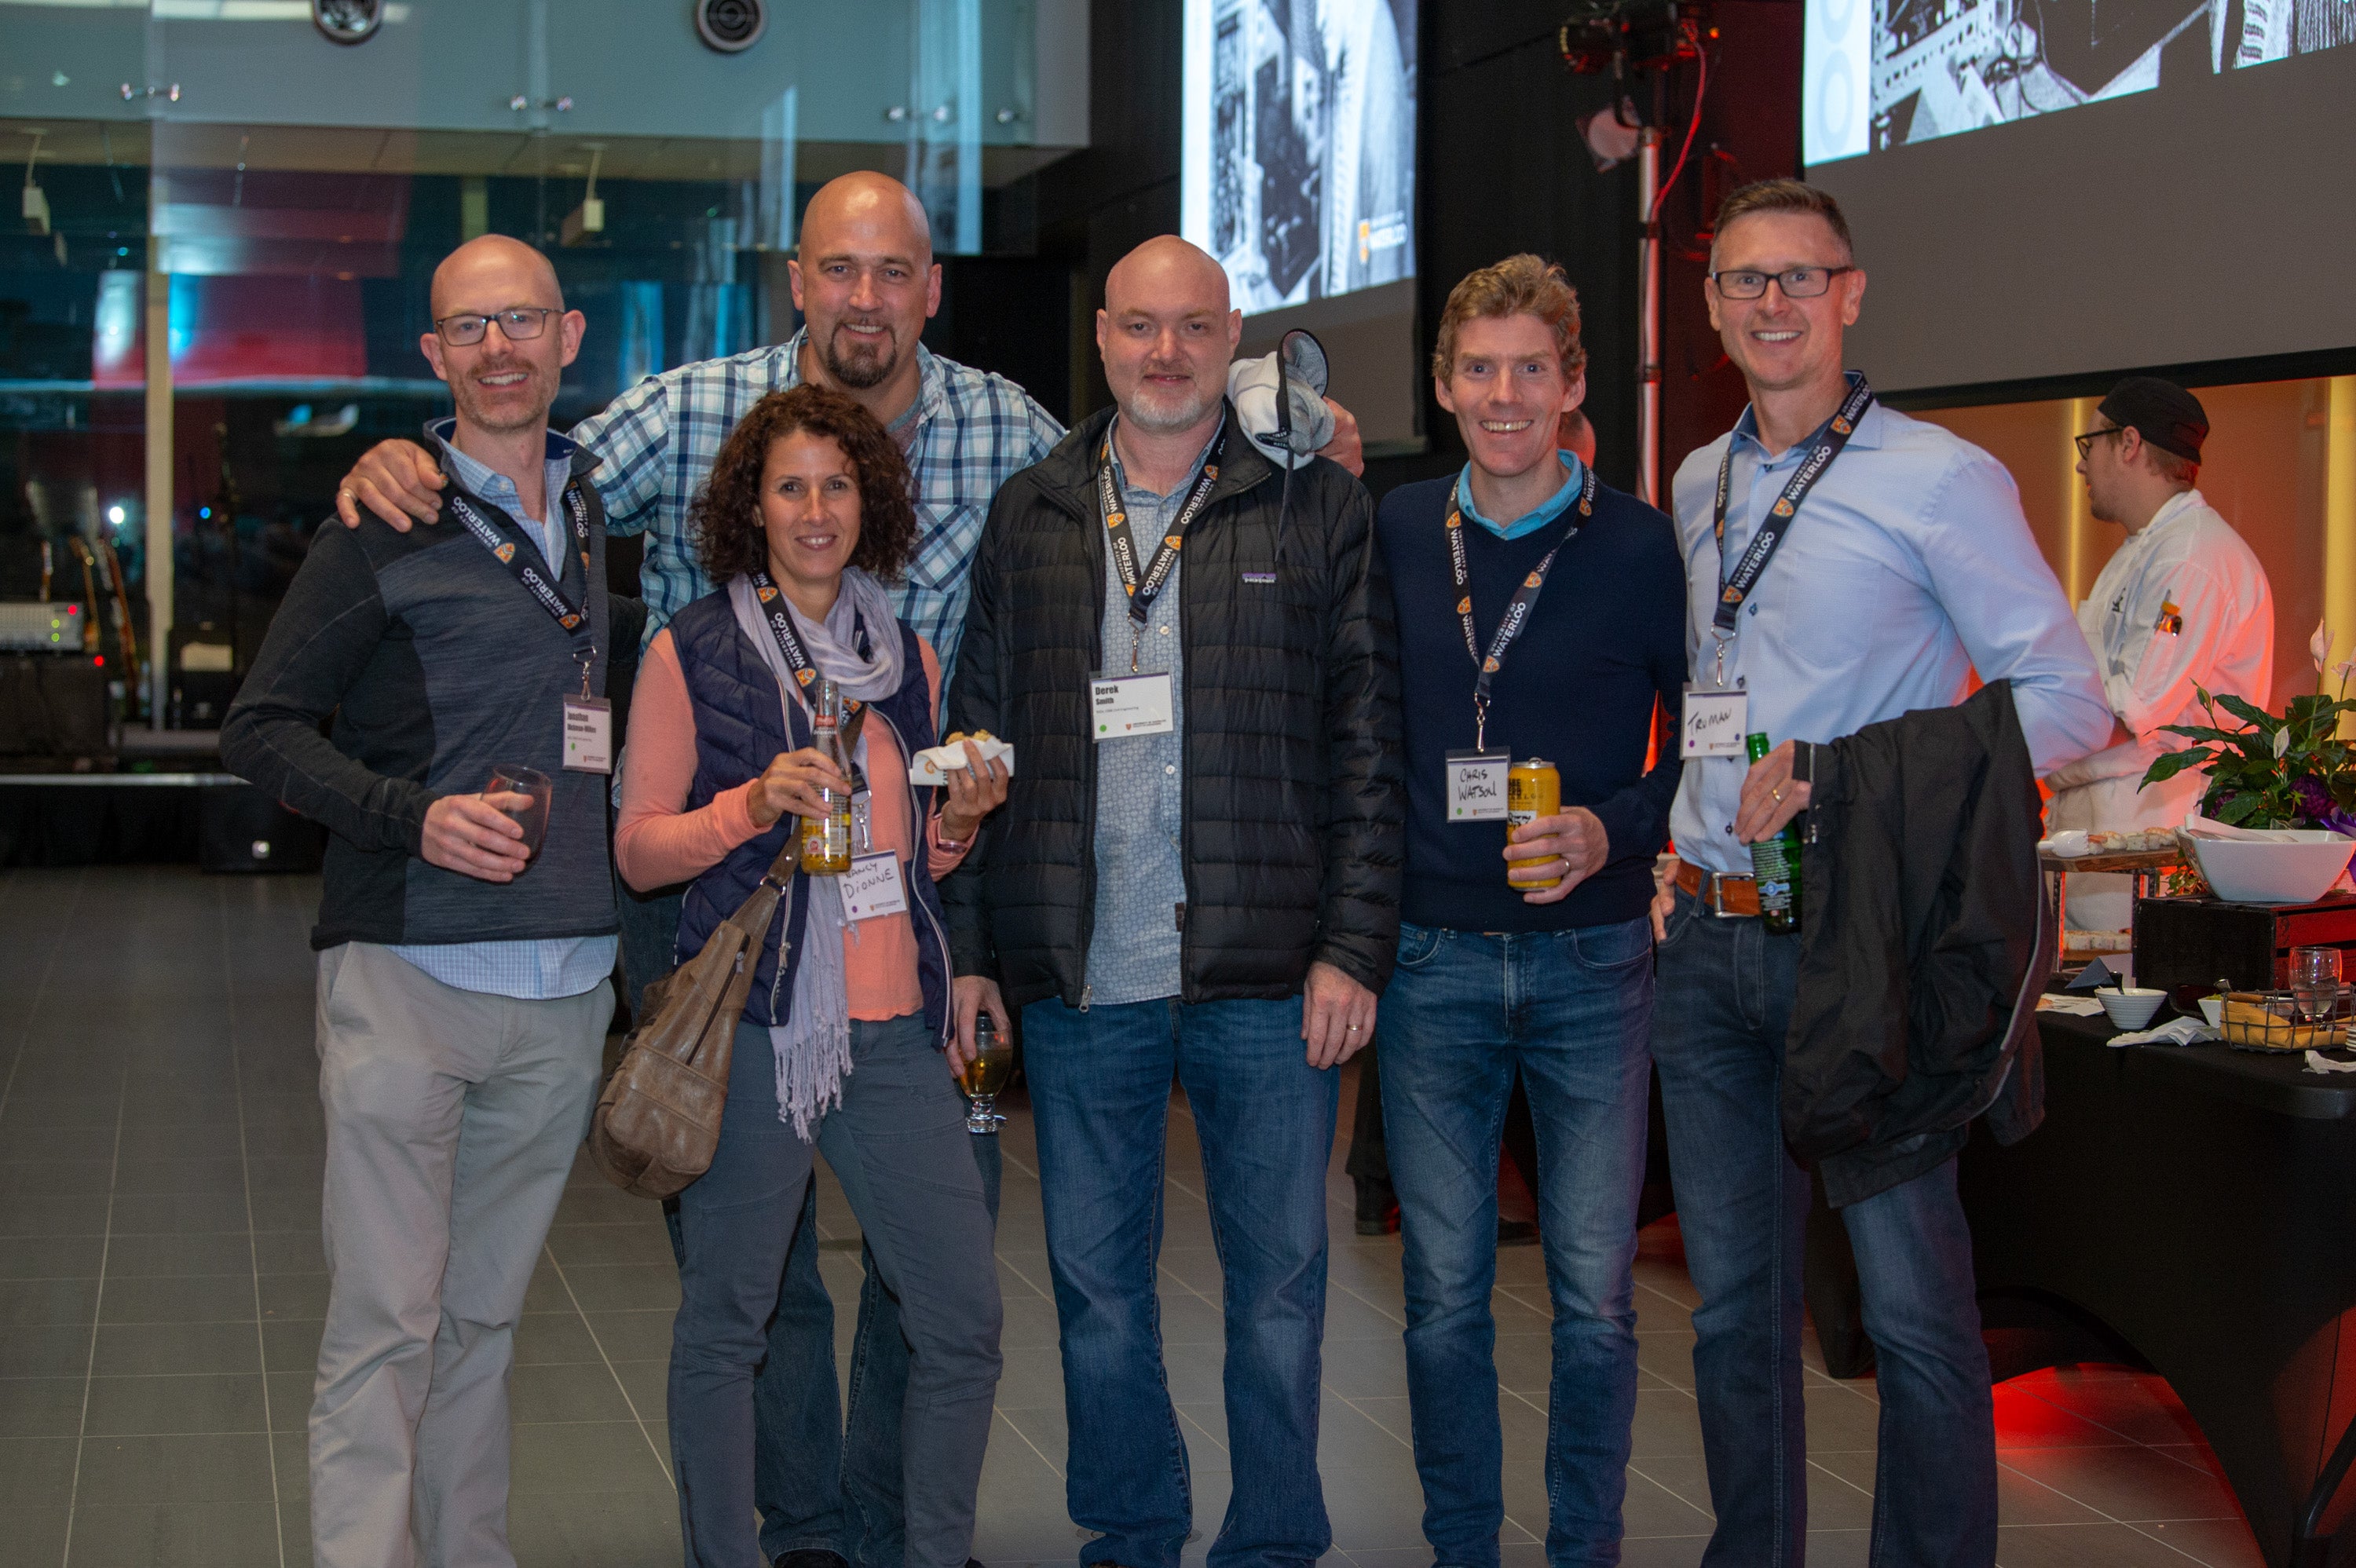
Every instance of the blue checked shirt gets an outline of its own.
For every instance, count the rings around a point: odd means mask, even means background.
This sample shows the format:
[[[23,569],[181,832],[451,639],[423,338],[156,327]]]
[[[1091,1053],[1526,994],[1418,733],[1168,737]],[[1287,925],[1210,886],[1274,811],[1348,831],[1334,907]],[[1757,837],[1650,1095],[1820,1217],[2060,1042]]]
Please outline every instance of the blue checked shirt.
[[[1176,997],[1182,990],[1182,942],[1175,909],[1186,897],[1183,853],[1183,659],[1179,614],[1183,564],[1175,564],[1150,606],[1150,622],[1138,643],[1141,673],[1170,673],[1174,726],[1167,734],[1131,737],[1099,742],[1094,853],[1097,873],[1095,920],[1084,981],[1091,1004],[1112,1005]],[[1167,496],[1130,482],[1116,454],[1113,470],[1134,537],[1145,549],[1140,570],[1183,506],[1211,451],[1207,442],[1192,472]],[[1100,639],[1108,674],[1125,673],[1132,624],[1125,586],[1108,548]]]
[[[457,944],[392,945],[390,951],[433,977],[455,988],[519,999],[549,999],[584,995],[613,972],[619,937],[607,935],[541,940],[518,940]],[[570,479],[574,443],[552,432],[548,438],[545,461],[545,517],[528,517],[514,482],[458,450],[451,441],[455,420],[445,418],[433,428],[445,464],[459,485],[518,522],[561,579],[566,566],[556,521],[558,501]]]
[[[686,530],[689,506],[706,479],[726,435],[762,396],[798,385],[806,327],[785,344],[680,368],[643,380],[572,433],[603,459],[594,478],[615,535],[647,535],[641,573],[648,607],[647,641],[681,609],[711,590]],[[1045,457],[1066,432],[1058,423],[1013,381],[936,356],[920,346],[916,430],[907,448],[919,538],[905,585],[894,594],[898,614],[931,644],[940,659],[945,690],[963,631],[971,559],[994,495],[1005,479]]]

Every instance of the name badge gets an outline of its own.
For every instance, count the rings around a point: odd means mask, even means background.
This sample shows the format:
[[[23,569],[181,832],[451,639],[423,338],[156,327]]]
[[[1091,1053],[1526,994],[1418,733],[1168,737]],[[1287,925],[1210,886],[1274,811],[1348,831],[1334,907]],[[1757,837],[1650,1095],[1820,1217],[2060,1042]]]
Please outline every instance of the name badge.
[[[1093,735],[1097,741],[1169,733],[1175,730],[1173,694],[1170,674],[1161,673],[1092,679],[1091,684]]]
[[[1445,770],[1447,821],[1462,823],[1506,820],[1508,815],[1507,784],[1513,757],[1506,750],[1482,751],[1463,750],[1446,752]]]
[[[605,774],[612,773],[613,752],[611,707],[607,699],[570,696],[562,700],[562,767],[566,770]]]
[[[1747,731],[1747,691],[1708,688],[1689,683],[1685,688],[1681,721],[1681,754],[1682,758],[1744,757]]]
[[[839,888],[845,919],[855,922],[870,918],[905,912],[908,907],[898,856],[889,850],[854,857]]]

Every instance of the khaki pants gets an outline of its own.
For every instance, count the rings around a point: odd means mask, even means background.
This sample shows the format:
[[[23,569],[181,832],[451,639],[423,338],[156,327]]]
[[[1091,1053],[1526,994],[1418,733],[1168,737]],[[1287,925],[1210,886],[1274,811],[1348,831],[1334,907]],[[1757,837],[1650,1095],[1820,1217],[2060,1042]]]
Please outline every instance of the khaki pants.
[[[331,1288],[309,1423],[312,1535],[317,1568],[513,1568],[506,1534],[509,1449],[509,1376],[525,1291],[588,1123],[613,997],[609,982],[576,997],[528,1001],[460,990],[439,982],[381,946],[353,943],[320,955],[316,1028],[327,1136],[323,1217]]]

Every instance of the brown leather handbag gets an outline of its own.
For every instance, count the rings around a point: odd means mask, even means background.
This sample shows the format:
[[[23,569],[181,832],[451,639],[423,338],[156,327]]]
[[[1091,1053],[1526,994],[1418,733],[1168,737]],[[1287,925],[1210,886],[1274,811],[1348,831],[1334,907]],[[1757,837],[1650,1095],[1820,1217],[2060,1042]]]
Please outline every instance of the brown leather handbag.
[[[641,1020],[626,1040],[624,1057],[605,1086],[594,1113],[587,1143],[594,1161],[609,1179],[629,1192],[658,1200],[672,1197],[706,1173],[717,1148],[732,1061],[734,1040],[773,914],[798,865],[798,835],[789,831],[787,843],[760,883],[735,913],[717,926],[697,955],[647,987]]]

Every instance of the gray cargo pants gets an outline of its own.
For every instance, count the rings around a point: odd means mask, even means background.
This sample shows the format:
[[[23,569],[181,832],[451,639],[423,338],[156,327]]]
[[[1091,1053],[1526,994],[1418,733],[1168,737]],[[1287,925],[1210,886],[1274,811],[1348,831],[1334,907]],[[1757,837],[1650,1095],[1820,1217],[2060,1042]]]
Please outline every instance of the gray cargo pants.
[[[331,1568],[514,1568],[506,1536],[509,1444],[509,1376],[525,1291],[588,1123],[612,1002],[609,981],[577,997],[526,1001],[458,989],[435,980],[382,946],[352,943],[320,955],[316,1029],[327,1131],[323,1227],[331,1288],[308,1424],[314,1563]]]

